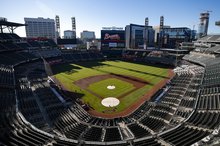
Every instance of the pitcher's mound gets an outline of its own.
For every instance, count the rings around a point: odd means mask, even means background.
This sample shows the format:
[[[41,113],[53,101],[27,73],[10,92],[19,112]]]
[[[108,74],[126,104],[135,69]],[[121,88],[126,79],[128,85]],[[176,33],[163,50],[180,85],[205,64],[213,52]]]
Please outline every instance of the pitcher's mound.
[[[116,88],[115,87],[114,85],[110,85],[106,87],[108,88],[107,89],[111,90]]]
[[[103,106],[108,107],[113,107],[117,106],[120,102],[117,98],[113,97],[108,97],[104,99],[101,101],[101,102]]]

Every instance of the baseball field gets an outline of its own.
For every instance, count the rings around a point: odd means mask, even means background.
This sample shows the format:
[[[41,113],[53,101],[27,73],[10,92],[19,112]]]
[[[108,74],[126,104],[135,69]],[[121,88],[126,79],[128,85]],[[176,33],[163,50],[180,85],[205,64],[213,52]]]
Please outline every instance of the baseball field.
[[[165,84],[167,80],[169,80],[172,75],[172,73],[170,69],[151,66],[140,64],[121,61],[91,61],[89,62],[82,62],[70,64],[54,65],[52,69],[54,75],[53,77],[61,87],[68,91],[73,93],[83,95],[79,97],[83,103],[87,104],[90,108],[89,113],[96,115],[114,115],[127,114],[138,107],[142,103],[147,100],[149,100],[152,95]],[[102,101],[108,97],[116,99],[120,103],[114,103],[114,101],[107,101],[107,105],[104,105]]]

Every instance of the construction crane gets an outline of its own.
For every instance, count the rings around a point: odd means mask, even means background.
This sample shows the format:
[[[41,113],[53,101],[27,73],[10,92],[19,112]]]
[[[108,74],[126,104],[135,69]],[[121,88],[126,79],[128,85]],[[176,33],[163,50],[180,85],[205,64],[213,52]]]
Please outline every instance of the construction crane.
[[[210,10],[202,10],[203,12],[201,13],[210,13],[214,11]]]

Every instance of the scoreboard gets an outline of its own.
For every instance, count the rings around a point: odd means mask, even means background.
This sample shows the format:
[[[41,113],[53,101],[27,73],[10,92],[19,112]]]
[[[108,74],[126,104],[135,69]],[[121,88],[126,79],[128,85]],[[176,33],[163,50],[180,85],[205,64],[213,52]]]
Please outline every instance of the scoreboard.
[[[105,49],[114,48],[124,48],[125,46],[125,31],[123,30],[101,30],[101,47]]]

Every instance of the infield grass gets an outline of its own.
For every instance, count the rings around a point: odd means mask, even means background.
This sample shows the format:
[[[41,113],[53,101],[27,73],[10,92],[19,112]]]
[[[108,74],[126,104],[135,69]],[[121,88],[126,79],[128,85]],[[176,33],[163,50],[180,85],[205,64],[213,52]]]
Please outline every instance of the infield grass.
[[[114,97],[118,98],[119,96],[124,94],[125,93],[130,91],[131,90],[135,88],[133,85],[127,82],[114,78],[108,78],[110,79],[106,79],[95,83],[89,84],[91,85],[87,88],[90,90],[91,90],[97,94],[104,98],[110,97]],[[110,86],[108,85],[113,86],[111,85],[115,86],[115,89],[109,90],[111,89],[107,89],[107,86]]]

